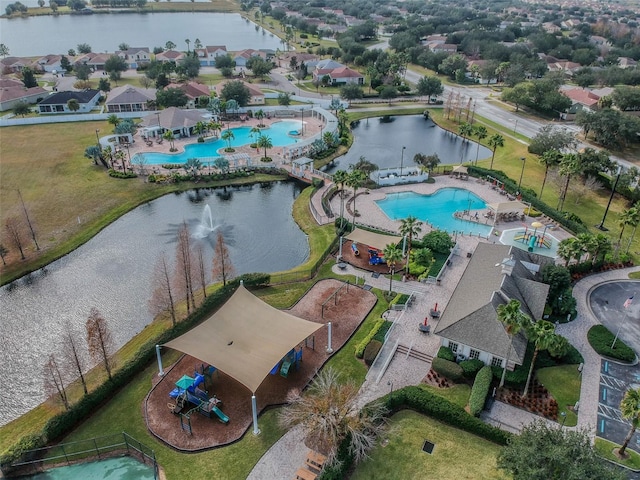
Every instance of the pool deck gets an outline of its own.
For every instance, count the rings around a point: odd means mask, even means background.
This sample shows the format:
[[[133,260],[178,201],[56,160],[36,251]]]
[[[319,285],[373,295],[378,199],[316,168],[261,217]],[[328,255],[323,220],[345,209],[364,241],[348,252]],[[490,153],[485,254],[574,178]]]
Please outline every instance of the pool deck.
[[[392,220],[379,208],[375,202],[384,199],[389,193],[405,192],[410,191],[420,194],[432,194],[443,188],[462,188],[474,193],[484,200],[486,204],[499,203],[507,201],[505,197],[495,190],[489,182],[473,179],[466,181],[447,175],[434,176],[435,183],[421,183],[400,185],[359,192],[356,201],[356,208],[359,214],[356,219],[357,223],[391,231],[398,232],[401,225],[401,220]],[[476,212],[478,213],[477,223],[485,224],[494,227],[494,233],[499,231],[526,227],[532,228],[531,223],[542,220],[539,218],[525,217],[525,221],[500,222],[483,216],[488,212],[488,208],[477,210],[471,210],[467,216],[460,217],[475,223],[474,217]],[[559,241],[573,236],[559,227],[552,231],[547,231]],[[335,195],[331,202],[333,212],[340,212],[340,197]],[[428,233],[433,229],[425,223],[422,228],[422,234]],[[351,191],[347,189],[350,197],[344,200],[348,201],[352,198]],[[498,236],[494,235],[496,241]]]
[[[160,153],[169,155],[183,153],[185,145],[197,143],[198,136],[176,138],[173,142],[177,152],[170,152],[170,142],[166,140],[159,144],[154,140],[149,147],[138,131],[133,137],[134,141],[129,147],[128,153],[132,159],[139,153]],[[292,141],[305,140],[321,133],[324,123],[310,114],[308,119],[305,115],[305,128],[304,135],[295,137]],[[248,145],[242,146],[234,145],[234,139],[230,144],[235,150],[234,154],[248,154],[251,158],[254,165],[260,165],[260,159],[264,154],[264,149],[255,150]],[[273,159],[272,165],[281,165],[286,163],[283,153],[283,147],[274,147],[267,150],[267,154]],[[257,126],[259,122],[256,118],[250,118],[243,122],[239,121],[224,122],[225,127],[222,131],[226,130],[227,125],[231,128],[252,127]],[[262,118],[262,123],[268,127],[276,122],[287,121],[299,121],[298,117],[292,118],[278,118]],[[145,165],[146,170],[158,173],[166,173],[171,172],[158,165]],[[122,170],[122,166],[117,160],[114,164],[116,169]],[[206,140],[220,138],[209,135]],[[128,160],[126,164],[128,170],[132,167]],[[138,169],[138,165],[133,165],[134,171]],[[166,163],[171,163],[170,157]],[[124,147],[125,154],[128,151]]]

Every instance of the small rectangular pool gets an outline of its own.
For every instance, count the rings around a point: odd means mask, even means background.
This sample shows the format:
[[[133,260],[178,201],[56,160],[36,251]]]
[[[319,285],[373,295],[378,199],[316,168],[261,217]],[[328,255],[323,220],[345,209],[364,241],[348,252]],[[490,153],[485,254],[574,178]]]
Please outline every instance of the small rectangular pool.
[[[457,188],[443,188],[431,195],[418,194],[414,192],[403,192],[388,194],[385,199],[376,201],[377,206],[392,220],[398,220],[413,216],[428,223],[438,229],[453,233],[454,231],[486,237],[490,234],[492,226],[453,217],[454,212],[468,210],[481,210],[486,208],[486,203],[474,193],[465,189]],[[486,220],[480,216],[481,221]]]
[[[33,480],[75,480],[79,479],[86,480],[155,480],[154,471],[152,466],[143,464],[134,458],[125,456],[67,466],[57,467],[42,473],[21,478]]]

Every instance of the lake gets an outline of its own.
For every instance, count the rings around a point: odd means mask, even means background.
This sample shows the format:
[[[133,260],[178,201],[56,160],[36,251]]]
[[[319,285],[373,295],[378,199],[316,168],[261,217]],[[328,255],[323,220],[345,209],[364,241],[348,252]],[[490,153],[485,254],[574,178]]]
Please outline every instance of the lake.
[[[204,46],[211,45],[225,45],[229,51],[237,51],[250,48],[257,49],[276,49],[282,46],[280,39],[269,32],[261,29],[256,30],[254,23],[248,22],[236,13],[217,13],[183,12],[179,13],[137,13],[45,16],[7,19],[0,19],[0,42],[8,46],[11,56],[33,56],[51,54],[67,54],[69,49],[76,49],[79,43],[88,43],[94,52],[114,52],[122,42],[132,47],[164,47],[167,41],[171,41],[177,45],[177,50],[187,51],[187,45],[184,40],[190,39],[192,49],[194,40],[198,37]]]
[[[147,306],[151,296],[153,266],[163,251],[172,266],[175,256],[177,231],[184,221],[188,224],[195,245],[202,245],[205,268],[210,278],[213,249],[218,231],[223,234],[236,273],[273,272],[291,269],[305,261],[309,253],[308,239],[294,221],[291,214],[293,202],[302,188],[294,182],[279,182],[221,189],[203,189],[168,195],[138,207],[106,228],[87,243],[63,258],[32,274],[0,288],[0,339],[4,353],[0,362],[0,383],[14,390],[15,395],[0,395],[0,426],[33,408],[45,399],[43,388],[43,365],[49,354],[59,352],[60,338],[68,324],[79,340],[82,351],[86,352],[84,324],[91,308],[97,307],[108,322],[118,349],[153,320]],[[212,233],[202,225],[210,225],[215,229]]]

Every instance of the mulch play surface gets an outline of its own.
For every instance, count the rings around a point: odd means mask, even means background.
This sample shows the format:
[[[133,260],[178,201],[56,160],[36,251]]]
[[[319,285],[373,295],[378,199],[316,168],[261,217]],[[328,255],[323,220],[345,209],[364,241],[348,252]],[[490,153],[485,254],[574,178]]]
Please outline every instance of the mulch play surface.
[[[147,425],[152,434],[174,448],[185,451],[197,451],[225,445],[237,440],[252,426],[251,401],[251,392],[241,384],[219,370],[205,383],[209,396],[215,395],[224,402],[218,407],[231,419],[226,426],[215,417],[209,418],[195,412],[190,415],[192,434],[181,429],[180,417],[169,410],[168,403],[176,403],[168,395],[175,386],[175,382],[185,374],[192,376],[202,362],[185,354],[179,361],[167,370],[165,376],[157,382],[148,395],[143,407]],[[324,324],[332,322],[332,345],[334,353],[340,349],[355,331],[376,303],[376,295],[353,285],[340,291],[336,306],[333,299],[326,303],[322,318],[322,305],[344,282],[330,279],[319,281],[288,312],[306,320]],[[303,356],[298,371],[292,365],[287,378],[277,375],[268,375],[255,394],[259,411],[265,410],[266,406],[284,404],[290,390],[302,390],[331,355],[326,353],[327,343],[327,329],[321,329],[297,347],[303,347]]]
[[[347,263],[352,265],[357,268],[364,270],[388,275],[390,272],[389,266],[385,263],[377,265],[369,265],[369,254],[365,245],[359,244],[358,245],[359,256],[355,255],[351,247],[353,242],[350,240],[346,240],[343,242],[342,253],[342,260]],[[401,272],[405,265],[405,260],[400,260],[396,265],[395,272]]]

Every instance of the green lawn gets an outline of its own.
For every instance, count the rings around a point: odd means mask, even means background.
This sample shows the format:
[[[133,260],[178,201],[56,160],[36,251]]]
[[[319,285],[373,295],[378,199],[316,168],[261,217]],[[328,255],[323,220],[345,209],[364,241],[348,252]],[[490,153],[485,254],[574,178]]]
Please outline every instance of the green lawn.
[[[577,369],[578,365],[564,365],[560,366],[544,368],[537,371],[536,373],[538,381],[547,388],[558,403],[559,409],[559,413],[565,412],[567,414],[565,426],[575,426],[577,423],[577,415],[572,411],[568,409],[569,406],[573,407],[580,397],[581,380],[581,376]]]
[[[596,436],[595,441],[595,449],[598,455],[606,459],[622,465],[635,470],[640,470],[640,454],[627,447],[626,451],[629,455],[628,459],[621,460],[613,451],[616,449],[620,448],[620,445],[602,438]]]
[[[452,387],[446,388],[439,388],[424,384],[422,384],[418,387],[435,395],[443,397],[459,406],[464,408],[468,403],[469,396],[471,391],[471,386],[464,384],[457,384]]]
[[[497,469],[496,460],[501,447],[477,436],[454,428],[412,411],[406,410],[398,413],[392,417],[385,437],[388,443],[384,442],[373,450],[370,459],[366,460],[356,468],[351,480],[425,479],[452,480],[509,479],[508,475]],[[425,440],[435,443],[435,447],[431,455],[421,451]]]

